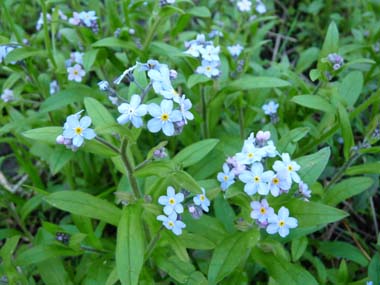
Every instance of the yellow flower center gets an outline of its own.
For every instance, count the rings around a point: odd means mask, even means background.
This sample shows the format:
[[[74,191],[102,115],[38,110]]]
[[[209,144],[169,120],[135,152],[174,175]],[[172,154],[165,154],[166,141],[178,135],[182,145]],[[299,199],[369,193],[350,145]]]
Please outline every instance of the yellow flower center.
[[[224,181],[227,181],[228,180],[228,176],[226,175],[223,177]]]
[[[276,177],[272,179],[272,183],[276,185],[279,183],[279,179]]]
[[[80,127],[76,127],[74,130],[77,135],[81,135],[83,131],[84,130]]]
[[[263,207],[260,208],[260,213],[263,214],[267,213],[266,212],[266,209]]]
[[[174,226],[174,222],[170,221],[168,223],[170,227],[173,227]]]
[[[78,75],[79,74],[78,70],[75,70],[73,71],[74,75]]]
[[[209,66],[207,66],[206,69],[207,71],[211,71],[211,67]]]
[[[293,167],[290,165],[288,165],[288,170],[291,171],[293,170]]]
[[[200,200],[203,201],[205,200],[205,196],[204,195],[200,195]]]
[[[169,204],[174,205],[175,203],[175,199],[174,198],[170,198],[169,200]]]
[[[256,176],[254,178],[254,182],[258,183],[259,181],[260,183],[260,177]]]
[[[285,221],[281,220],[278,222],[279,227],[284,227],[285,225]]]
[[[167,113],[163,113],[161,116],[161,120],[163,121],[167,121],[169,119],[169,115]]]
[[[249,157],[250,159],[254,157],[254,154],[252,153],[248,153],[247,157],[248,155],[248,159]]]

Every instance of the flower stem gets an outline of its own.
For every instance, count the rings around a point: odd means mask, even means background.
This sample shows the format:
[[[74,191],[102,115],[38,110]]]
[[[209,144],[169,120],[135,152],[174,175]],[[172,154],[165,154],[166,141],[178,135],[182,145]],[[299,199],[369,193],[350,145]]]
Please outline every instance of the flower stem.
[[[128,141],[126,137],[124,137],[121,145],[120,152],[121,158],[125,167],[132,190],[136,198],[141,198],[141,196],[137,183],[137,181],[133,174],[133,168],[131,163],[129,159],[128,160],[127,151]]]
[[[156,31],[158,27],[161,22],[162,18],[160,17],[158,17],[154,22],[151,28],[150,29],[145,41],[142,48],[144,55],[146,51],[153,38]]]
[[[112,144],[108,142],[100,137],[96,136],[95,139],[96,140],[104,145],[113,151],[118,154],[120,154],[120,152],[118,148]]]
[[[204,138],[208,138],[209,136],[208,122],[207,109],[207,104],[205,96],[204,90],[205,89],[201,88],[201,106],[202,110],[203,124],[203,136]]]
[[[51,44],[49,34],[48,26],[47,13],[47,9],[46,5],[45,0],[40,0],[41,3],[43,15],[43,26],[44,34],[45,46],[48,53],[48,55],[55,69],[57,67],[55,62],[51,47]]]
[[[157,233],[154,237],[150,242],[147,247],[147,249],[145,253],[145,261],[149,258],[153,251],[157,243],[160,238],[160,234],[164,227],[162,226],[161,226]]]

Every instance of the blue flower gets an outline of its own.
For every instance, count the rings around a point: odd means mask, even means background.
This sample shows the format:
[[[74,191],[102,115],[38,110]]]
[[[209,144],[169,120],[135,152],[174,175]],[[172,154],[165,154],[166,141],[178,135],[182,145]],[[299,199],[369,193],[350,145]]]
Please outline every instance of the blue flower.
[[[164,226],[168,229],[172,231],[175,235],[181,235],[182,233],[182,229],[186,227],[186,226],[182,221],[178,220],[177,219],[177,214],[173,212],[171,215],[167,216],[163,215],[159,215],[157,218],[157,220],[162,221]]]
[[[131,121],[134,127],[139,128],[143,125],[143,122],[141,117],[144,116],[147,112],[147,106],[144,104],[140,104],[141,102],[141,96],[135,94],[131,96],[130,104],[126,103],[122,103],[119,107],[118,105],[118,110],[122,115],[117,118],[118,123],[121,124],[125,124],[130,121]]]
[[[205,190],[206,189],[202,188],[202,194],[196,195],[193,199],[195,205],[200,206],[206,212],[210,211],[209,210],[210,202],[208,198],[206,197]]]
[[[263,173],[263,165],[260,163],[254,163],[253,165],[252,163],[251,171],[245,171],[241,174],[239,175],[239,179],[243,182],[245,183],[244,190],[248,195],[252,195],[258,193],[261,195],[267,195],[269,191],[269,189],[268,185],[265,181],[265,177],[266,173]]]
[[[193,114],[189,111],[191,109],[192,105],[191,101],[188,99],[187,99],[185,95],[183,95],[179,98],[178,103],[180,107],[180,111],[183,117],[183,119],[185,122],[185,124],[187,124],[187,120],[193,120],[194,118]]]
[[[212,61],[202,60],[202,65],[198,67],[197,67],[196,71],[198,74],[202,74],[210,78],[216,77],[220,75],[220,71],[218,68],[220,64],[220,62],[218,61]]]
[[[150,121],[149,119],[147,126],[149,131],[153,133],[157,133],[162,129],[165,135],[170,136],[174,135],[175,130],[173,123],[177,122],[182,120],[182,113],[178,110],[173,110],[173,101],[169,100],[163,100],[159,107],[157,104],[153,103],[149,105],[148,110],[149,114],[153,117]]]
[[[181,193],[175,194],[175,191],[173,187],[169,186],[167,189],[167,195],[165,196],[160,196],[158,202],[159,204],[164,206],[164,213],[167,215],[171,215],[172,213],[176,213],[178,214],[183,213],[183,207],[181,203],[182,202],[184,201],[184,195]]]
[[[277,114],[277,110],[279,106],[279,104],[274,101],[269,101],[269,103],[268,104],[264,104],[262,107],[262,109],[266,115],[271,115],[269,116],[275,115]]]
[[[268,219],[268,223],[269,223],[266,229],[267,233],[272,234],[278,233],[282,237],[286,237],[289,233],[289,229],[298,227],[298,222],[296,218],[290,217],[289,216],[289,210],[285,207],[281,207],[278,213],[278,215],[275,214],[269,215]]]
[[[263,175],[263,179],[268,183],[269,189],[269,190],[274,197],[275,197],[279,196],[281,192],[287,192],[290,188],[292,184],[290,177],[285,170],[282,170],[276,173],[272,171],[267,171],[265,175]]]
[[[250,204],[252,209],[251,214],[250,213],[252,219],[257,220],[261,224],[266,224],[269,216],[270,215],[274,214],[274,209],[271,207],[269,205],[266,199],[262,199],[260,202],[256,201],[251,202],[251,204]]]
[[[281,155],[282,161],[275,161],[274,166],[273,164],[273,169],[278,172],[282,170],[285,170],[294,182],[299,183],[301,180],[297,172],[300,168],[300,165],[294,161],[291,161],[290,157],[288,153],[284,153]]]
[[[229,187],[230,186],[235,183],[235,179],[234,181],[235,176],[233,172],[231,171],[230,170],[228,164],[224,163],[223,166],[223,172],[219,172],[217,176],[218,181],[221,182],[221,189],[224,191],[228,189]]]
[[[91,119],[89,116],[85,116],[79,120],[80,116],[80,112],[76,114],[68,116],[65,124],[64,125],[63,137],[66,139],[72,139],[72,143],[74,147],[79,147],[83,144],[84,140],[85,139],[89,140],[94,139],[96,135],[93,129],[89,128],[88,128],[91,124]]]

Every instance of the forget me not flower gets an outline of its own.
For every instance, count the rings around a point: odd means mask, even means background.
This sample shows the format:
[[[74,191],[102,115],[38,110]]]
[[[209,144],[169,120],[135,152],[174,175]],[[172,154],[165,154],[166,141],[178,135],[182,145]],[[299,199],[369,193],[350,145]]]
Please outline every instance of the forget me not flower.
[[[252,166],[250,171],[245,171],[241,174],[239,175],[239,179],[243,182],[245,183],[244,190],[248,195],[252,195],[258,193],[261,195],[267,195],[269,191],[269,187],[265,181],[265,176],[267,173],[264,174],[263,169],[264,171],[263,165],[260,163],[254,163]]]
[[[250,213],[252,219],[257,220],[262,224],[266,223],[269,215],[270,215],[274,214],[274,209],[271,207],[269,205],[266,199],[262,199],[260,202],[256,201],[251,202],[251,204],[250,204],[252,209],[251,214]]]
[[[240,0],[242,1],[238,1],[237,4],[238,10],[242,12],[247,12],[251,11],[251,6],[252,4],[250,0]]]
[[[262,107],[263,110],[266,115],[275,115],[277,114],[277,110],[279,106],[279,104],[273,101],[271,101],[267,104],[264,104]]]
[[[290,188],[292,183],[290,177],[285,170],[278,171],[280,172],[275,173],[272,171],[267,171],[265,176],[264,178],[267,183],[268,183],[269,189],[269,190],[274,197],[277,197],[283,191],[287,192]]]
[[[12,90],[8,89],[4,89],[2,94],[1,95],[1,99],[6,103],[14,100],[15,98],[14,99],[14,94]]]
[[[284,170],[285,170],[294,182],[299,183],[301,180],[297,172],[300,168],[300,166],[297,162],[293,161],[292,162],[288,153],[284,153],[281,155],[282,161],[275,161],[274,166],[273,164],[273,169],[278,172]]]
[[[210,202],[208,198],[206,196],[205,190],[206,189],[202,188],[202,194],[196,195],[193,199],[195,205],[199,206],[206,212],[210,211],[209,210]]]
[[[82,81],[82,77],[84,77],[86,73],[82,68],[82,66],[78,64],[76,64],[72,67],[68,67],[67,69],[68,75],[68,80],[73,81],[80,82]]]
[[[118,123],[121,124],[125,124],[130,121],[131,121],[134,127],[139,128],[143,125],[142,116],[146,115],[147,111],[147,105],[143,104],[139,104],[141,103],[141,98],[139,95],[135,94],[131,97],[130,103],[122,103],[119,107],[118,105],[118,110],[122,115],[117,118]]]
[[[177,215],[174,211],[173,213],[167,216],[163,215],[159,215],[157,218],[157,220],[162,221],[164,226],[168,229],[172,231],[175,235],[181,235],[182,233],[182,229],[186,227],[186,226],[182,221],[178,220],[177,219]]]
[[[268,222],[269,224],[266,229],[267,233],[272,234],[278,233],[282,237],[286,237],[289,233],[289,229],[291,228],[295,228],[298,226],[298,222],[296,218],[290,217],[289,216],[289,210],[285,207],[282,206],[279,211],[278,215],[274,214],[268,216]]]
[[[153,118],[149,120],[147,126],[150,132],[155,133],[159,132],[162,129],[165,135],[170,136],[174,135],[174,127],[173,123],[182,120],[182,113],[178,110],[173,110],[173,101],[169,100],[162,100],[160,106],[154,103],[150,104],[148,108],[149,113]]]
[[[181,203],[182,202],[184,201],[184,197],[183,193],[180,193],[176,194],[174,188],[170,186],[167,189],[167,195],[165,196],[160,196],[158,202],[159,204],[164,206],[164,213],[167,215],[171,215],[172,213],[176,213],[178,214],[183,213],[184,208],[183,207]]]
[[[72,139],[72,143],[75,147],[79,147],[83,144],[84,140],[85,139],[89,140],[94,139],[96,135],[93,129],[89,128],[91,124],[91,119],[89,116],[85,116],[79,120],[80,116],[78,113],[73,115],[68,116],[66,122],[64,126],[63,137],[66,139]]]
[[[218,181],[221,182],[221,189],[224,191],[228,189],[229,187],[230,186],[235,183],[235,179],[234,181],[235,176],[233,172],[232,171],[231,172],[227,163],[224,163],[223,166],[223,172],[219,172],[217,176]]]
[[[236,57],[238,57],[241,53],[243,50],[243,46],[239,45],[241,44],[235,44],[237,45],[227,46],[227,48],[228,50],[231,55],[231,56]]]

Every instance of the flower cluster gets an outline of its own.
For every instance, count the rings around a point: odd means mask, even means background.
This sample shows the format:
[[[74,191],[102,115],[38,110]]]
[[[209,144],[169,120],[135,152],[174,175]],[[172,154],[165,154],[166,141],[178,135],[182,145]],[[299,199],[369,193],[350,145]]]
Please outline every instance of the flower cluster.
[[[65,64],[66,64],[68,75],[68,80],[72,81],[81,82],[86,73],[82,67],[83,63],[83,53],[79,52],[72,52],[70,55],[70,59],[66,60]]]
[[[252,7],[252,2],[249,0],[241,0],[237,2],[237,7],[240,12],[250,12]],[[256,12],[260,14],[264,14],[267,10],[265,4],[260,0],[256,0],[256,4],[255,8]]]
[[[221,189],[225,191],[238,180],[244,183],[244,192],[251,196],[256,195],[265,196],[270,195],[274,197],[288,193],[292,186],[293,182],[298,184],[298,191],[296,194],[301,196],[306,200],[312,195],[306,183],[302,181],[298,174],[300,167],[297,162],[291,160],[290,155],[286,153],[279,154],[274,144],[270,139],[270,133],[267,131],[259,131],[256,136],[252,133],[244,142],[241,152],[236,153],[233,157],[229,157],[223,167],[223,172],[218,173],[217,178],[221,185]],[[297,227],[297,221],[293,218],[289,218],[289,211],[282,206],[277,216],[269,206],[265,198],[259,202],[255,201],[251,203],[252,211],[251,216],[257,223],[260,227],[265,227],[270,234],[278,233],[283,237],[289,233],[289,228]],[[272,170],[265,170],[263,161],[267,158],[272,158],[281,156],[281,160],[276,160],[272,166]]]
[[[92,122],[90,116],[84,116],[80,118],[81,111],[77,113],[68,116],[64,124],[63,129],[63,133],[56,138],[56,142],[59,144],[62,144],[66,146],[66,148],[76,151],[84,142],[84,139],[90,140],[96,137],[96,133],[93,129],[89,128]]]
[[[198,74],[202,74],[210,78],[217,78],[220,74],[219,65],[220,67],[220,59],[219,55],[220,51],[220,46],[215,47],[211,41],[206,41],[204,34],[198,34],[195,40],[190,40],[192,41],[185,42],[185,48],[188,48],[184,53],[192,56],[201,59],[201,66],[197,67],[196,71]]]
[[[344,61],[343,57],[338,54],[334,53],[327,55],[327,60],[332,64],[333,68],[335,71],[340,69],[344,63]]]
[[[79,13],[77,12],[73,12],[73,16],[68,20],[69,23],[75,26],[82,26],[86,27],[91,28],[94,33],[97,33],[99,29],[97,21],[96,11],[83,11]]]
[[[171,80],[175,79],[177,75],[176,70],[170,70],[168,65],[160,63],[155,60],[148,60],[148,63],[138,63],[134,66],[128,69],[113,82],[116,84],[121,84],[122,80],[127,79],[129,83],[134,81],[133,72],[137,67],[139,71],[146,71],[151,83],[143,90],[144,95],[142,96],[135,94],[131,96],[130,102],[119,104],[118,111],[122,114],[117,118],[118,124],[124,124],[131,122],[134,127],[139,128],[143,126],[143,122],[142,117],[148,114],[153,117],[147,122],[147,127],[150,132],[156,133],[162,130],[165,135],[170,136],[181,133],[182,129],[186,125],[188,120],[193,120],[194,116],[190,111],[192,104],[190,100],[183,94],[179,94],[176,89],[172,86]],[[155,103],[151,103],[147,105],[142,103],[145,95],[150,88],[153,88],[154,92],[164,98],[159,105]],[[103,81],[99,86],[101,90],[109,90],[109,85]],[[179,109],[174,109],[174,104],[178,105]]]
[[[185,195],[182,193],[175,193],[175,189],[170,185],[167,189],[167,195],[161,196],[159,197],[158,202],[160,205],[164,206],[163,211],[165,215],[161,215],[157,216],[157,220],[161,221],[166,228],[170,230],[176,235],[182,234],[182,229],[186,227],[185,223],[183,223],[181,219],[181,214],[185,211],[182,203],[185,199]],[[188,204],[188,209],[190,213],[194,218],[198,218],[202,215],[203,211],[207,212],[209,211],[210,201],[206,196],[205,189],[202,188],[202,194],[199,194],[193,197],[193,204]]]

